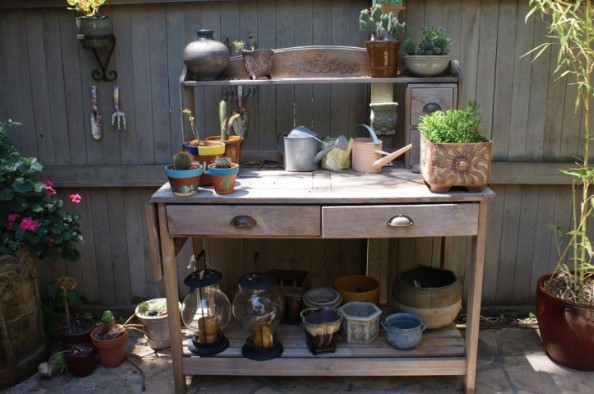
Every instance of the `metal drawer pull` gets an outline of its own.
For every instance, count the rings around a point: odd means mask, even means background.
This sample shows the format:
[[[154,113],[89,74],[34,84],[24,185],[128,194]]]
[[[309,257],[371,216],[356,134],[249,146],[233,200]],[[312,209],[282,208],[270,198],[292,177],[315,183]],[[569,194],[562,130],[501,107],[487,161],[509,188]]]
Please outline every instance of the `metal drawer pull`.
[[[239,215],[232,218],[230,222],[234,227],[239,228],[251,228],[256,226],[257,224],[256,220],[250,216],[243,215]]]
[[[411,226],[415,223],[414,222],[409,216],[403,215],[398,215],[389,219],[387,223],[388,228],[389,227],[406,227]]]
[[[440,105],[439,104],[434,102],[432,102],[425,104],[422,110],[423,110],[423,113],[430,114],[434,112],[439,111],[442,109]]]

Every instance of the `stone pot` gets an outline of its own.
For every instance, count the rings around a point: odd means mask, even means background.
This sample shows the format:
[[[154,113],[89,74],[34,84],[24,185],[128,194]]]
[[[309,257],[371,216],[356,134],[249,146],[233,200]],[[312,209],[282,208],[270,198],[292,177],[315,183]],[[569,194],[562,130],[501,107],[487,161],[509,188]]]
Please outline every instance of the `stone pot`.
[[[433,143],[421,134],[420,153],[420,167],[422,176],[433,193],[446,193],[454,186],[461,186],[472,192],[480,192],[489,182],[492,152],[492,141],[473,143]]]
[[[151,316],[140,313],[137,305],[135,311],[135,315],[141,322],[144,328],[146,334],[145,336],[150,347],[156,350],[162,349],[170,347],[170,337],[168,323],[168,314],[163,315]],[[166,298],[160,298],[158,299],[153,299],[146,301],[151,305],[160,302],[166,302]],[[181,310],[181,303],[180,308]]]
[[[405,313],[395,313],[386,317],[385,321],[382,321],[382,325],[386,331],[386,339],[389,344],[397,349],[406,350],[414,348],[422,341],[422,333],[427,327],[425,322],[419,317],[413,314]]]
[[[419,315],[427,324],[427,328],[434,329],[445,327],[451,324],[456,318],[462,307],[462,286],[455,274],[451,271],[427,266],[419,265],[401,273],[394,284],[392,292],[392,302],[398,311]]]
[[[549,273],[541,276],[537,282],[536,305],[536,312],[541,339],[547,355],[554,361],[564,366],[575,369],[594,372],[594,306],[577,304],[557,297],[544,288],[544,284],[553,274]]]
[[[405,55],[403,58],[406,69],[411,74],[415,76],[436,76],[444,73],[448,68],[451,59],[449,56],[441,55]]]
[[[184,49],[182,57],[187,68],[191,74],[192,79],[201,80],[215,80],[218,76],[225,68],[229,62],[230,56],[228,48],[222,43],[213,38],[214,29],[201,29],[197,31],[197,39],[189,43]]]

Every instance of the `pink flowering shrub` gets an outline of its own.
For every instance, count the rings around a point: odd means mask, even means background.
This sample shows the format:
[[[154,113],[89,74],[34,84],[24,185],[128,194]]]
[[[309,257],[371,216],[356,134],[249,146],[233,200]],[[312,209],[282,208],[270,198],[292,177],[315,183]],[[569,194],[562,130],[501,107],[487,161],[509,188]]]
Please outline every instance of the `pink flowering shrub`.
[[[35,157],[23,157],[9,140],[7,133],[7,127],[16,123],[9,122],[7,124],[0,122],[0,254],[14,254],[18,249],[26,248],[32,254],[44,259],[54,259],[60,257],[74,261],[80,259],[80,253],[75,247],[84,241],[78,225],[79,215],[68,211],[64,207],[64,201],[59,199],[51,181],[37,181],[31,176],[43,169]],[[70,197],[71,202],[77,204],[81,202],[81,196],[73,193]]]

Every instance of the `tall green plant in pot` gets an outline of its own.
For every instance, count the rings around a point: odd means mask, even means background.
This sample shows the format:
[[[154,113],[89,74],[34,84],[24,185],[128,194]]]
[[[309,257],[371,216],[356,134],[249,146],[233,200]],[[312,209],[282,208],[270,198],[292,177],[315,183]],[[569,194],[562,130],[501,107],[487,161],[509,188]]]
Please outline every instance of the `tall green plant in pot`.
[[[566,78],[567,83],[576,85],[575,102],[576,117],[581,108],[583,124],[582,157],[574,168],[563,172],[572,178],[572,225],[565,235],[567,242],[559,245],[560,256],[554,271],[539,277],[537,284],[537,315],[542,341],[548,356],[555,361],[569,367],[584,370],[594,370],[594,266],[592,262],[594,251],[588,236],[588,222],[591,218],[594,207],[592,188],[594,180],[594,169],[589,162],[589,146],[591,137],[590,106],[594,93],[591,79],[594,68],[594,4],[588,1],[530,0],[530,10],[526,18],[536,15],[541,16],[547,25],[549,41],[538,46],[528,53],[537,58],[550,48],[557,47],[557,66],[554,73],[558,78]]]

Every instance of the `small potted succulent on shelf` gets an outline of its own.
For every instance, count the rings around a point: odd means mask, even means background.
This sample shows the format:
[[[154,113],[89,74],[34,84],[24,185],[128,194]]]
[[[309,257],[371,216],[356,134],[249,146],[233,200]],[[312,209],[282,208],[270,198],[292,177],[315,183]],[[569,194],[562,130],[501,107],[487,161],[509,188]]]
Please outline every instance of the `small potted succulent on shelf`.
[[[425,181],[433,192],[441,193],[449,191],[453,186],[462,186],[473,192],[480,191],[488,184],[491,164],[492,142],[483,137],[481,127],[482,119],[478,111],[478,104],[474,102],[464,109],[449,110],[445,112],[437,111],[421,117],[418,127],[421,135],[420,151],[421,173]]]
[[[423,29],[420,42],[417,46],[411,37],[407,37],[404,42],[404,48],[406,55],[403,57],[406,69],[412,74],[418,76],[435,76],[444,72],[448,67],[450,61],[449,52],[452,40],[440,27],[427,27]]]
[[[204,169],[200,163],[193,161],[192,155],[186,151],[179,151],[173,157],[173,164],[165,166],[164,171],[168,178],[171,190],[175,196],[190,196],[198,193],[200,178]]]
[[[101,364],[105,367],[115,367],[122,363],[126,355],[126,346],[129,334],[128,330],[132,329],[144,333],[140,324],[130,324],[129,321],[135,316],[133,315],[122,324],[116,323],[114,315],[110,310],[106,310],[102,315],[101,320],[102,324],[94,329],[91,333],[91,339],[93,345],[97,351]]]
[[[401,23],[398,19],[398,10],[395,15],[392,11],[385,13],[380,5],[372,7],[362,10],[359,17],[359,26],[360,30],[371,34],[371,41],[365,41],[370,64],[372,77],[396,77],[398,70],[398,54],[401,43],[401,39],[405,32],[405,23]]]
[[[271,75],[274,51],[270,49],[257,49],[256,41],[253,35],[249,35],[249,39],[250,49],[246,51],[244,41],[233,41],[232,43],[235,52],[242,55],[245,69],[251,80],[252,79],[257,79],[262,76],[271,79]]]
[[[222,157],[215,159],[215,162],[209,165],[207,171],[211,175],[216,193],[222,195],[234,193],[234,187],[236,178],[239,171],[239,164],[232,162],[230,158],[226,157]]]
[[[166,348],[170,346],[170,337],[168,325],[168,315],[166,301],[165,297],[141,302],[135,309],[135,315],[142,323],[147,341],[150,347],[156,350]]]
[[[99,13],[100,7],[104,4],[106,0],[67,0],[69,10],[73,10],[83,14],[75,19],[79,38],[84,49],[94,49],[106,47],[109,43],[113,32],[110,18]]]

